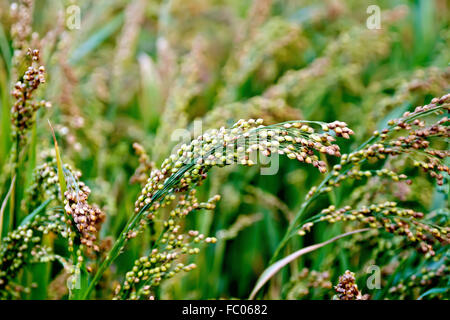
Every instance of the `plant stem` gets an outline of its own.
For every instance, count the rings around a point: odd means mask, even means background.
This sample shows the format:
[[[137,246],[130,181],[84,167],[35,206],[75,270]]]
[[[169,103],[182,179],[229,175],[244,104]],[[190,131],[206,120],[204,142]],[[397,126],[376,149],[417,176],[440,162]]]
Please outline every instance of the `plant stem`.
[[[191,162],[171,176],[165,184],[163,189],[157,191],[153,196],[150,202],[140,209],[138,213],[134,214],[120,234],[119,237],[105,259],[100,266],[91,282],[85,292],[81,299],[87,299],[90,293],[98,282],[105,271],[117,257],[124,246],[127,239],[128,234],[136,225],[142,218],[142,216],[146,210],[150,207],[165,194],[167,194],[174,184],[175,185],[179,178],[183,176],[183,174],[194,166],[194,162]]]
[[[11,196],[15,184],[16,176],[14,176],[11,182],[11,184],[10,188],[3,201],[0,210],[0,242],[1,244],[2,236],[3,224],[4,212],[8,201]]]
[[[342,238],[354,234],[368,231],[371,228],[364,228],[362,229],[354,230],[337,236],[333,238],[320,243],[305,247],[293,253],[272,265],[272,264],[262,273],[250,295],[249,300],[253,300],[256,294],[263,286],[268,281],[278,272],[285,266],[301,256],[305,254],[313,251]]]
[[[293,220],[290,224],[284,236],[280,242],[271,259],[270,260],[269,264],[273,264],[278,257],[281,252],[281,250],[285,247],[289,240],[292,234],[300,219],[310,204],[316,199],[319,192],[324,185],[331,179],[332,175],[330,173],[321,183],[317,189],[316,194],[307,200],[303,202],[300,209]]]
[[[306,210],[309,206],[318,196],[323,188],[329,180],[334,176],[330,172],[325,178],[319,185],[314,195],[310,198],[303,202],[300,209],[296,215],[294,219],[290,224],[285,234],[274,253],[269,262],[269,264],[273,264],[276,260],[287,243],[292,235],[292,233],[300,220],[300,219],[304,214]],[[376,136],[372,136],[366,141],[358,147],[355,151],[358,151],[362,149],[367,145],[375,141],[380,137]],[[388,129],[394,128],[391,125]]]
[[[120,253],[121,249],[124,247],[126,240],[128,232],[133,229],[133,228],[139,219],[143,210],[133,216],[123,230],[114,244],[114,245],[100,266],[95,275],[84,294],[82,295],[82,299],[87,299],[90,293],[98,282],[103,274],[110,265],[117,257]]]
[[[296,215],[294,219],[290,224],[284,236],[280,242],[278,246],[270,260],[269,264],[273,264],[280,254],[282,249],[286,246],[297,224],[312,201],[316,199],[322,189],[326,184],[332,177],[332,173],[329,173],[325,178],[319,185],[316,190],[315,195],[303,202],[300,209]],[[404,119],[405,122],[409,122],[419,118],[437,111],[447,104],[443,104],[436,107],[425,112],[409,116]],[[378,135],[373,135],[358,147],[356,148],[354,152],[360,151],[369,144],[379,140],[380,136]],[[390,125],[386,128],[389,132],[397,125],[395,124]],[[351,162],[346,164],[348,166],[347,171],[352,167]]]

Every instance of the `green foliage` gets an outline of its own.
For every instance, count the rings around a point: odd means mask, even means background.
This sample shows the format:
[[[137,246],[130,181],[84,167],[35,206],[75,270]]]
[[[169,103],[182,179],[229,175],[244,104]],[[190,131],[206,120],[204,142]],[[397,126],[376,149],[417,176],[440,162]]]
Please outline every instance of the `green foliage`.
[[[449,299],[449,224],[448,127],[450,63],[449,5],[443,0],[405,1],[377,1],[381,11],[381,29],[371,31],[366,25],[368,1],[200,0],[77,1],[81,14],[80,27],[70,28],[70,0],[55,4],[48,1],[19,0],[0,3],[0,299],[192,299],[249,298],[286,299],[368,298],[375,299]],[[281,154],[276,174],[261,174],[268,156]],[[379,287],[370,286],[376,275]]]

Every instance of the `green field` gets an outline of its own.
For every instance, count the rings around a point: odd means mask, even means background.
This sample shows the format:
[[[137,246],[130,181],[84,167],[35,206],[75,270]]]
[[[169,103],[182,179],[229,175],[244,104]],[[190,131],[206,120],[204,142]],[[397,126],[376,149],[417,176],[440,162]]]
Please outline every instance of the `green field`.
[[[450,239],[449,208],[450,9],[447,0],[380,1],[335,0],[63,0],[1,0],[0,13],[0,299],[195,299],[359,300],[448,299],[450,295],[449,243]]]

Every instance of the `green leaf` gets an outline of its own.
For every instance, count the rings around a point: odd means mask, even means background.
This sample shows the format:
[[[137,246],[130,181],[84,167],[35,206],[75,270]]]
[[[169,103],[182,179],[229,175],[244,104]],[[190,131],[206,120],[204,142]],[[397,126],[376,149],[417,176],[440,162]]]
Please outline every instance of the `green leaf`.
[[[425,296],[435,293],[444,293],[448,291],[450,289],[448,288],[434,288],[427,291],[420,296],[419,296],[418,300],[422,300]]]
[[[20,224],[20,226],[24,226],[25,225],[31,221],[45,209],[51,201],[51,199],[48,199],[41,204],[28,215],[24,218]]]
[[[306,247],[299,250],[278,261],[270,266],[262,273],[257,282],[249,298],[250,300],[254,298],[259,290],[277,273],[285,266],[301,256],[305,254],[316,250],[341,238],[354,234],[367,231],[370,229],[366,228],[364,229],[360,229],[345,233],[324,242]]]
[[[117,31],[122,24],[124,18],[124,14],[119,14],[108,23],[102,28],[101,28],[89,38],[74,51],[69,59],[70,64],[77,64],[80,60],[93,51],[102,43],[115,32]]]
[[[53,138],[54,142],[56,156],[58,173],[58,177],[60,188],[62,199],[63,203],[64,201],[64,194],[67,188],[65,179],[64,177],[63,166],[56,137],[52,126],[50,122],[50,120],[48,120],[49,125],[52,131]]]

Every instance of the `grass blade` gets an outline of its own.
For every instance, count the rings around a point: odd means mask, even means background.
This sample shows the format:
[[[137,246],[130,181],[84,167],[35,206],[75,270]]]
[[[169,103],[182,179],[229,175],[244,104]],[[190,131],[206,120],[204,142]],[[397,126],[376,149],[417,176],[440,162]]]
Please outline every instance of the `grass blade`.
[[[11,196],[12,192],[12,191],[14,188],[16,177],[17,176],[14,176],[11,182],[11,184],[10,188],[8,192],[3,200],[0,210],[0,244],[1,242],[3,226],[3,222],[5,209],[8,201]]]
[[[26,224],[31,221],[45,209],[51,201],[51,199],[48,199],[41,204],[28,215],[24,218],[20,224],[20,226],[24,226]]]
[[[345,233],[335,237],[331,239],[318,244],[312,245],[301,249],[291,254],[268,267],[262,274],[259,278],[249,298],[251,301],[255,297],[258,291],[277,273],[285,266],[301,256],[305,254],[316,250],[324,246],[342,238],[354,234],[364,232],[369,230],[369,228],[364,228]]]
[[[93,35],[73,52],[69,60],[70,64],[76,64],[92,51],[93,51],[104,41],[116,31],[117,31],[122,24],[124,16],[123,14],[119,14],[107,24]]]
[[[64,201],[64,194],[67,188],[66,183],[64,176],[63,167],[61,158],[58,145],[56,138],[55,133],[52,126],[49,119],[48,119],[48,123],[51,129],[53,137],[55,149],[57,164],[58,173],[58,177],[61,193],[63,203]]]

